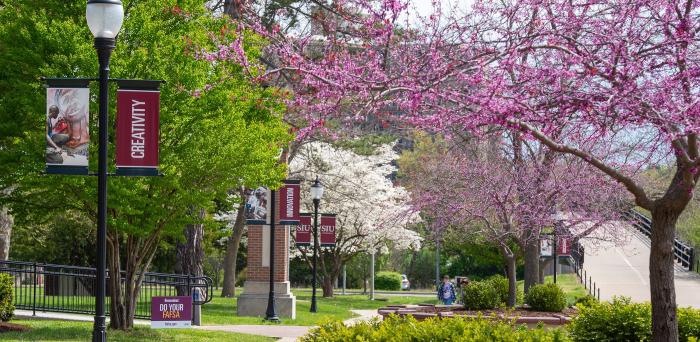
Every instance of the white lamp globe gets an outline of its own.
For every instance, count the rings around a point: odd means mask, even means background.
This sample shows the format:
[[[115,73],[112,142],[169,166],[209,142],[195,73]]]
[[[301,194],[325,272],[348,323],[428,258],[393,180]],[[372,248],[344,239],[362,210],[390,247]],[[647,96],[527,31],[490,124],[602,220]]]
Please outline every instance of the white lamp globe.
[[[314,183],[310,188],[311,196],[313,200],[320,200],[322,197],[324,189],[322,185],[320,183],[318,177],[317,177]]]
[[[116,37],[120,30],[124,19],[124,12],[122,2],[119,0],[89,0],[87,4],[86,15],[88,25],[92,33],[95,38],[107,38],[112,39]]]

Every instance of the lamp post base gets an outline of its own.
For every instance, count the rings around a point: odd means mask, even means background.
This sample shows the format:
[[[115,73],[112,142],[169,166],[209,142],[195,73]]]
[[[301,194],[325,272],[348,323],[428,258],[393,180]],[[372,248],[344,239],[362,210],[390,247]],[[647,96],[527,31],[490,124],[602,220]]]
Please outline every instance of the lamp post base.
[[[264,317],[268,320],[267,313],[269,286],[268,281],[245,281],[242,294],[238,297],[237,304],[237,316],[243,316]],[[275,309],[277,321],[281,318],[287,318],[296,319],[296,297],[290,292],[290,282],[275,282]]]
[[[92,340],[94,342],[106,342],[106,320],[105,316],[95,316],[94,319],[94,324]]]

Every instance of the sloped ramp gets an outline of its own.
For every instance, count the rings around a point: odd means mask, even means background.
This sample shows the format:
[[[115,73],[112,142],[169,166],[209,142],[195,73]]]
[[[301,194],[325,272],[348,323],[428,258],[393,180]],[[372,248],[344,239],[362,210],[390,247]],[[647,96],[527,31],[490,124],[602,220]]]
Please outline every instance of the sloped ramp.
[[[594,237],[590,239],[581,239],[586,251],[583,268],[600,290],[600,300],[608,300],[615,296],[624,296],[631,297],[633,301],[638,302],[650,301],[649,274],[649,267],[650,243],[648,238],[639,232],[626,222],[618,222],[622,231],[627,231],[627,237],[623,243],[615,243],[598,240]],[[676,301],[679,308],[688,306],[700,308],[700,274],[693,271],[688,271],[678,264],[674,267],[675,275]]]

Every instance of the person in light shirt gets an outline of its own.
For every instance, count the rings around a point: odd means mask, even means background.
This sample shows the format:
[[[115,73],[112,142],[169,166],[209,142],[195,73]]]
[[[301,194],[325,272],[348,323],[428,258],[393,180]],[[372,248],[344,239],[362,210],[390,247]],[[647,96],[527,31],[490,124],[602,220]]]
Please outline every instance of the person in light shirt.
[[[445,305],[450,305],[454,303],[456,298],[456,293],[454,284],[450,280],[449,274],[443,277],[443,282],[439,286],[437,295],[439,300]]]

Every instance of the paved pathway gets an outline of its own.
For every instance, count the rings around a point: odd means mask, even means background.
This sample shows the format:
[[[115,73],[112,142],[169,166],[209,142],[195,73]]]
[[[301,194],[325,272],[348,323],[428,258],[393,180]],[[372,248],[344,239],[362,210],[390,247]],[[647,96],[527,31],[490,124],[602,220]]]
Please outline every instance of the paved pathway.
[[[306,334],[313,327],[307,326],[267,325],[205,325],[192,327],[198,330],[234,332],[277,338],[282,342],[288,342],[295,341],[300,337]],[[34,317],[31,310],[15,310],[15,316],[24,318],[49,319],[72,321],[81,321],[92,322],[94,317],[87,315],[63,313],[41,312],[37,311]],[[354,324],[361,321],[370,320],[376,317],[380,317],[376,310],[350,310],[354,313],[359,316],[343,321],[347,324]],[[145,325],[150,325],[150,321],[144,320],[135,320],[134,324]]]
[[[592,241],[583,241],[586,251],[584,269],[600,289],[601,300],[609,300],[615,295],[621,295],[631,297],[633,301],[641,302],[650,300],[649,277],[649,239],[629,226],[629,229],[635,231],[628,236],[624,245],[607,242],[594,242],[598,246],[594,246]],[[677,264],[675,268],[675,283],[677,302],[679,307],[691,306],[700,309],[700,274],[687,271]]]

